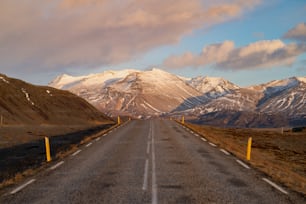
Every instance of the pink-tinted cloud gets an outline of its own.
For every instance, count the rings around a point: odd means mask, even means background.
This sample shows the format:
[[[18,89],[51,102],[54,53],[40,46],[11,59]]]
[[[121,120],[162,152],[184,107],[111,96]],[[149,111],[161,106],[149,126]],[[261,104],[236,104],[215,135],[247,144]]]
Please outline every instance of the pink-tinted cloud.
[[[150,0],[146,1],[140,0],[113,1],[103,0],[54,0],[50,1],[32,0],[15,1],[9,0],[0,0],[0,7],[0,65],[1,69],[31,69],[36,70],[69,67],[93,67],[101,65],[121,63],[158,46],[176,43],[184,36],[198,29],[229,20],[241,15],[247,9],[251,8],[257,4],[258,0],[243,1],[239,0],[234,0],[229,3],[227,0],[219,0],[214,2],[206,0]]]
[[[197,67],[203,67],[207,65],[212,65],[217,68],[227,70],[238,70],[260,68],[266,68],[275,66],[290,65],[294,62],[297,56],[305,52],[306,52],[306,46],[297,44],[285,44],[280,40],[273,40],[269,41],[268,40],[264,41],[259,41],[248,45],[243,47],[235,48],[234,42],[230,41],[226,41],[222,43],[218,44],[213,44],[203,48],[202,52],[199,54],[195,54],[188,52],[180,56],[171,56],[164,61],[164,66],[170,68]]]
[[[293,28],[288,31],[284,36],[284,38],[291,39],[293,39],[303,41],[305,42],[306,40],[306,23],[301,23],[297,25]]]

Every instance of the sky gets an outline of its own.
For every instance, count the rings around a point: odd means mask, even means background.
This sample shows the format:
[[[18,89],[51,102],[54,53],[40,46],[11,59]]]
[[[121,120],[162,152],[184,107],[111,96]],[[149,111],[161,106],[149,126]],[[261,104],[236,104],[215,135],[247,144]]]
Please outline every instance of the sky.
[[[97,73],[109,70],[133,69],[146,70],[156,67],[175,74],[186,77],[207,76],[222,77],[240,86],[247,86],[295,76],[306,77],[306,1],[302,0],[209,0],[96,0],[0,0],[0,73],[38,85],[46,85],[59,75],[68,74],[75,76]]]

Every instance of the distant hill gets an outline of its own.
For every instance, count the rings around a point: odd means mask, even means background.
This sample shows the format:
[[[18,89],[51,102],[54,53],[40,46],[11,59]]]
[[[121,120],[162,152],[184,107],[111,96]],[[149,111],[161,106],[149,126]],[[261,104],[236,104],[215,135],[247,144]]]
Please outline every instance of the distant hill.
[[[112,121],[110,118],[99,111],[85,100],[67,91],[59,90],[50,87],[42,86],[36,86],[17,79],[10,78],[4,75],[0,74],[0,114],[3,119],[2,121],[4,125],[27,124],[61,124],[66,125],[89,124],[99,124]]]
[[[106,71],[102,73],[76,77],[67,75],[62,75],[53,80],[49,85],[53,87],[68,90],[85,99],[99,109],[111,116],[119,114],[140,118],[147,118],[155,116],[178,117],[185,115],[186,119],[189,119],[199,123],[223,126],[246,127],[272,127],[295,126],[306,126],[306,77],[294,77],[282,80],[277,80],[264,84],[248,87],[240,87],[224,79],[216,77],[205,77],[201,76],[193,78],[188,78],[180,77],[162,70],[156,68],[146,71],[129,70],[113,71]]]

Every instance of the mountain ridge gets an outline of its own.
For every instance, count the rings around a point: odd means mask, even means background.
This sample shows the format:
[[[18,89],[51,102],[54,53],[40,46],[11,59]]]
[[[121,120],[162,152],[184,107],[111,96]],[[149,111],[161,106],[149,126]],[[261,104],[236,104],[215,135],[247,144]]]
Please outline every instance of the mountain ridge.
[[[55,83],[54,81],[48,85],[55,87],[65,87],[70,91],[85,99],[99,109],[111,116],[120,114],[140,118],[146,118],[154,116],[167,116],[178,117],[184,114],[187,118],[201,121],[205,117],[213,121],[213,115],[220,120],[214,124],[223,125],[240,124],[237,126],[289,126],[297,124],[306,124],[306,106],[305,102],[306,96],[306,77],[293,77],[281,80],[276,80],[262,84],[246,87],[241,87],[229,81],[219,77],[214,77],[200,76],[192,78],[186,78],[172,74],[157,68],[145,71],[134,70],[106,71],[102,73],[89,75],[81,77],[77,77],[65,84],[64,81]],[[279,122],[274,115],[282,115],[283,121]],[[258,119],[258,114],[261,114],[262,119]],[[256,121],[252,123],[246,122],[251,120]],[[239,117],[237,118],[237,113],[241,113]]]

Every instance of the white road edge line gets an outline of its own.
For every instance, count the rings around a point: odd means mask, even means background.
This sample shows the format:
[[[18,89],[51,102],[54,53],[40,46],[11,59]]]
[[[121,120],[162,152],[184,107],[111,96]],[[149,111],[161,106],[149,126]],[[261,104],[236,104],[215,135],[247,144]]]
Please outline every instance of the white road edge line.
[[[214,147],[218,146],[217,145],[213,143],[209,142],[209,146],[210,145]]]
[[[60,161],[62,162],[59,162],[53,166],[48,169],[53,170],[57,168],[63,164],[64,162],[65,161]]]
[[[220,149],[220,151],[227,155],[230,155],[230,153],[223,149]]]
[[[144,180],[142,190],[146,191],[147,190],[148,182],[148,167],[149,163],[148,159],[146,159],[144,173]]]
[[[250,169],[250,167],[241,161],[237,159],[236,162],[240,164],[242,166],[247,169]]]
[[[262,180],[263,180],[275,188],[281,192],[285,194],[287,194],[289,193],[282,188],[273,182],[266,178],[262,178]]]
[[[71,155],[74,156],[75,156],[81,152],[81,150],[79,150],[75,152]]]
[[[99,137],[95,139],[95,141],[99,141],[100,139],[100,137]]]
[[[103,137],[107,136],[107,134],[104,134]]]
[[[193,134],[197,137],[199,137],[199,135],[197,134]]]
[[[202,139],[205,143],[206,142],[208,141],[204,138],[201,138],[201,141]]]
[[[31,180],[22,185],[18,187],[12,191],[11,190],[10,194],[14,194],[20,191],[27,186],[36,181],[35,179],[31,179]]]
[[[91,141],[90,143],[89,143],[85,146],[88,147],[92,145]]]

